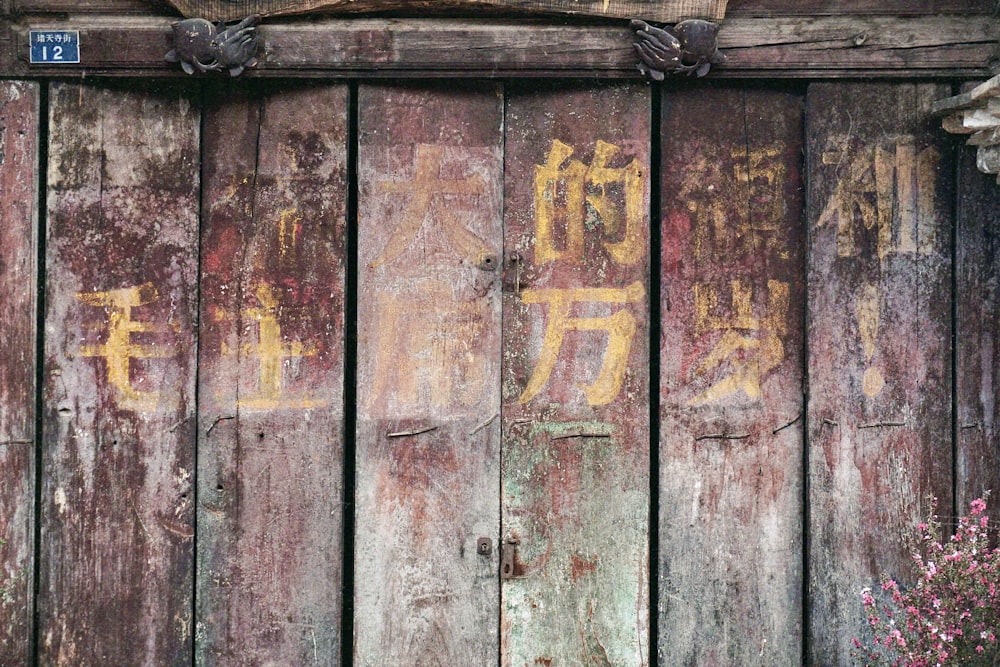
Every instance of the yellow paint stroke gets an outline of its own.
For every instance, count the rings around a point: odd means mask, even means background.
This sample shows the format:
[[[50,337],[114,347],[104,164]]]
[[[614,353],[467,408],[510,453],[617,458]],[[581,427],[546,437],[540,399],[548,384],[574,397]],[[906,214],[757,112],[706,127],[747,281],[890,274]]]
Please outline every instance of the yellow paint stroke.
[[[880,294],[877,286],[868,282],[862,288],[857,298],[855,309],[863,351],[865,356],[866,364],[870,364],[876,350],[880,317]],[[874,367],[868,367],[863,375],[862,384],[863,393],[870,398],[877,396],[882,390],[885,384],[883,375],[879,369]]]
[[[160,346],[136,344],[132,342],[132,334],[138,333],[164,331],[165,327],[132,319],[132,309],[158,300],[158,292],[150,282],[137,286],[101,292],[80,292],[75,297],[87,305],[108,309],[107,338],[104,344],[80,346],[79,355],[86,357],[101,357],[105,359],[108,382],[115,390],[119,406],[124,409],[139,412],[155,411],[160,406],[160,393],[139,391],[132,386],[130,373],[131,359],[168,358],[175,356],[177,350]]]
[[[697,367],[695,373],[699,375],[712,372],[727,363],[731,371],[688,402],[688,405],[700,405],[716,401],[740,392],[752,399],[760,398],[763,379],[783,362],[785,355],[783,339],[787,332],[787,318],[790,298],[789,283],[769,280],[767,284],[768,300],[765,317],[755,318],[752,313],[752,287],[741,280],[732,280],[731,285],[731,306],[728,318],[711,314],[717,309],[718,298],[712,285],[696,284],[694,288],[696,330],[700,335],[710,330],[721,330],[724,335]]]
[[[302,219],[295,207],[282,210],[279,215],[278,226],[278,243],[280,256],[284,257],[296,247],[298,233],[301,227]]]
[[[417,146],[413,179],[404,181],[385,181],[377,183],[377,187],[381,192],[409,196],[409,203],[398,225],[391,233],[385,247],[375,261],[371,264],[372,268],[392,262],[403,254],[412,244],[423,225],[433,202],[441,195],[456,195],[477,196],[485,193],[485,183],[478,173],[463,179],[442,179],[440,175],[444,146],[422,144]],[[465,227],[464,221],[469,215],[450,200],[447,205],[436,209],[439,215],[435,220],[436,225],[446,233],[454,248],[473,265],[488,252],[485,243],[474,233]]]
[[[316,350],[298,341],[285,344],[278,319],[279,303],[271,285],[262,283],[256,286],[255,291],[260,307],[244,309],[243,316],[258,322],[258,344],[244,346],[244,353],[257,359],[259,364],[259,383],[257,393],[240,399],[236,404],[240,407],[254,410],[318,408],[324,406],[329,402],[310,398],[285,396],[283,389],[283,370],[286,360],[316,355]]]
[[[571,307],[575,302],[621,304],[639,302],[646,296],[643,284],[637,281],[623,289],[605,288],[550,289],[526,290],[521,294],[524,303],[538,304],[545,303],[549,305],[546,331],[538,361],[526,386],[519,399],[519,403],[526,403],[533,399],[547,383],[555,367],[567,331],[605,331],[609,336],[600,373],[590,386],[579,385],[591,406],[608,404],[619,395],[624,378],[631,346],[637,327],[636,319],[628,310],[621,310],[609,316],[580,318],[570,317]]]
[[[544,164],[535,166],[534,182],[535,244],[535,260],[540,264],[558,260],[581,262],[584,258],[584,236],[587,220],[587,203],[593,210],[602,224],[605,237],[621,235],[621,241],[605,241],[604,246],[617,264],[634,265],[644,257],[645,245],[642,229],[645,218],[645,177],[639,161],[634,159],[622,169],[607,166],[622,150],[616,145],[599,140],[595,144],[594,158],[589,166],[578,160],[570,160],[574,147],[554,139]],[[564,248],[558,249],[554,232],[560,222],[564,232]],[[618,201],[621,197],[609,195],[609,185],[622,187],[624,202]]]

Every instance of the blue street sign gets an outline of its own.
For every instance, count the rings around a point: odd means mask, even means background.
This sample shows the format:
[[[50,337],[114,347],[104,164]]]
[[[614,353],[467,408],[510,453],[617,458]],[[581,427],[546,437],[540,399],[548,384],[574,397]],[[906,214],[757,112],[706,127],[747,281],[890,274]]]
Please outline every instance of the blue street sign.
[[[59,64],[80,63],[79,32],[74,30],[33,30],[29,32],[30,46],[30,63]]]

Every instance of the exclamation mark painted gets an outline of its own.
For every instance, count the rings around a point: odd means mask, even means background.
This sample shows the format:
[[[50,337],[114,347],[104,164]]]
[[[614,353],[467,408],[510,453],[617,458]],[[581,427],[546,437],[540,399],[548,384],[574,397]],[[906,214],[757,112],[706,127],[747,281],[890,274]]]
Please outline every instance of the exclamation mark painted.
[[[869,283],[864,285],[859,294],[856,305],[856,312],[861,340],[866,362],[869,366],[864,373],[862,384],[862,388],[865,395],[870,398],[877,396],[882,390],[885,383],[883,375],[879,369],[870,365],[875,352],[880,317],[879,294],[877,286]]]

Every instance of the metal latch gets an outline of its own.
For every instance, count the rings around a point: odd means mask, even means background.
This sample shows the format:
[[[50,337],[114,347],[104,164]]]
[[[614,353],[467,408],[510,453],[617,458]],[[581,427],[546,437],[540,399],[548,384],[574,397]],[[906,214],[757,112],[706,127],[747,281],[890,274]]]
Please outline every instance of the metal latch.
[[[492,551],[492,540],[488,537],[479,537],[477,541],[477,554],[481,556],[487,556],[491,555]]]
[[[516,566],[517,559],[516,557],[517,547],[519,540],[514,537],[507,537],[501,547],[501,560],[500,573],[501,579],[511,579],[517,577]]]

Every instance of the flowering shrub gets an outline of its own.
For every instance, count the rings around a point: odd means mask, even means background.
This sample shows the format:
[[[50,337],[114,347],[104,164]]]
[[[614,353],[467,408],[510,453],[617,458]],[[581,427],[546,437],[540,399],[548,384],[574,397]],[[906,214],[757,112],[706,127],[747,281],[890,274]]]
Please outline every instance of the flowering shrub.
[[[1000,664],[1000,548],[990,546],[988,517],[984,498],[972,501],[969,515],[961,517],[954,536],[943,541],[934,498],[929,520],[918,525],[919,540],[912,555],[918,577],[914,586],[904,590],[895,580],[885,578],[881,585],[880,603],[870,589],[863,589],[861,596],[873,637],[866,644],[855,638],[853,656],[864,665],[891,665],[895,667],[928,667],[940,665],[978,665],[991,667]]]

